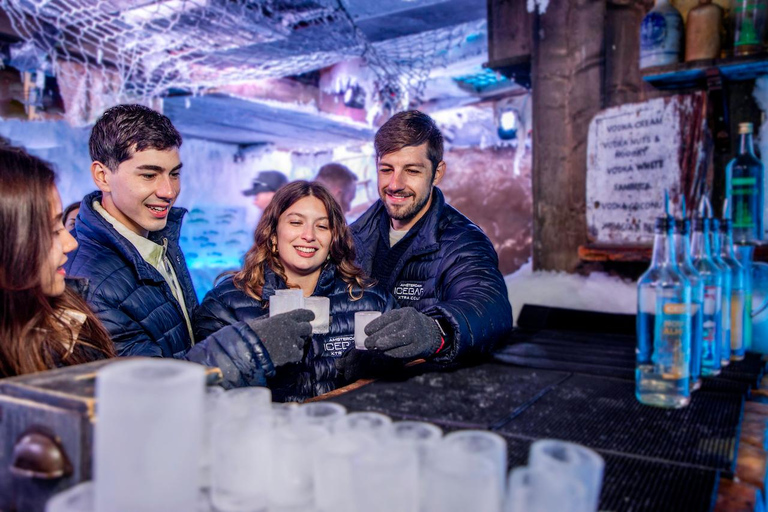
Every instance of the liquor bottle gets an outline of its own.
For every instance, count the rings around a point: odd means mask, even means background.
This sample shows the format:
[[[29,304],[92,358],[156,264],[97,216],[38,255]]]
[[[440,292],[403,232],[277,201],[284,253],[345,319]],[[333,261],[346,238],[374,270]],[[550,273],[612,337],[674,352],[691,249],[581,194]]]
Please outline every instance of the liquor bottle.
[[[733,0],[733,11],[732,15],[733,19],[734,49],[734,55],[739,56],[760,53],[764,51],[764,46],[763,42],[766,28],[766,12],[767,4],[766,0]]]
[[[665,65],[680,62],[681,44],[683,34],[683,22],[680,13],[666,0],[656,0],[655,4],[642,21],[640,32],[640,68]]]
[[[699,4],[688,12],[685,30],[686,35],[685,52],[685,61],[705,59],[714,59],[720,56],[724,11],[719,5],[712,3],[712,0],[699,0]]]
[[[720,270],[722,283],[721,308],[721,328],[719,336],[721,367],[726,367],[730,363],[731,349],[731,290],[732,274],[731,269],[725,261],[723,261],[720,255],[720,237],[719,239],[720,225],[719,220],[715,218],[710,218],[710,244],[712,260]]]
[[[754,154],[752,137],[753,127],[751,123],[739,123],[740,140],[739,147],[739,154],[729,162],[726,168],[726,199],[731,206],[732,215],[733,239],[735,244],[755,244],[763,239],[763,207],[764,203],[763,190],[764,171],[763,164]]]
[[[691,290],[690,283],[679,271],[676,263],[672,227],[672,217],[661,217],[656,220],[653,253],[651,265],[638,281],[636,397],[643,404],[672,408],[684,407],[690,400],[690,328]]]
[[[702,345],[704,284],[700,275],[693,265],[690,255],[690,244],[689,240],[690,228],[690,219],[679,219],[675,221],[674,240],[677,264],[680,271],[688,280],[691,286],[691,357],[690,374],[692,392],[701,386],[701,369]]]
[[[717,342],[721,337],[721,319],[722,281],[721,272],[711,259],[709,218],[697,217],[693,221],[694,227],[691,242],[691,256],[694,266],[701,276],[704,284],[703,330],[702,335],[702,375],[707,376],[718,375],[721,370],[720,346]]]
[[[746,345],[747,323],[751,324],[751,297],[749,309],[746,308],[748,287],[748,278],[746,270],[736,257],[733,249],[731,220],[723,219],[720,224],[720,258],[729,267],[731,275],[731,335],[730,339],[731,351],[731,360],[738,361],[745,357]]]
[[[690,244],[689,240],[690,228],[690,219],[678,219],[675,223],[674,240],[677,264],[680,272],[687,278],[691,286],[691,384],[692,390],[698,389],[701,385],[702,334],[703,328],[703,311],[704,283],[700,275],[693,265],[690,255]]]

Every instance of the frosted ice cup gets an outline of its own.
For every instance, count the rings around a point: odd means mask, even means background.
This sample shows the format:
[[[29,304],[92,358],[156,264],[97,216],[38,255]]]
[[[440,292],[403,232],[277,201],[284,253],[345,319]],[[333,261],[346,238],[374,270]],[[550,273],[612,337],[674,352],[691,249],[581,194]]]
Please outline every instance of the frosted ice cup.
[[[273,419],[270,390],[266,388],[249,387],[225,391],[218,403],[218,417],[214,423],[212,445],[213,449],[211,499],[213,505],[218,512],[257,512],[266,510],[268,503],[268,490],[272,465]]]
[[[507,496],[503,511],[508,512],[579,512],[584,510],[585,502],[585,490],[581,482],[566,478],[529,467],[519,467],[510,472]]]
[[[315,491],[315,512],[362,512],[355,507],[352,473],[353,469],[353,457],[362,452],[369,449],[373,444],[372,436],[352,431],[342,434],[334,433],[318,443],[314,458],[313,468]]]
[[[440,444],[428,457],[423,477],[425,482],[426,493],[422,502],[422,512],[465,512],[470,511],[499,512],[502,500],[501,489],[498,483],[498,468],[488,457],[468,451],[462,447],[455,444],[449,444],[446,440],[447,436],[441,440]]]
[[[310,310],[314,313],[315,317],[311,322],[313,334],[325,334],[329,332],[330,318],[329,309],[330,311],[330,299],[326,297],[308,297],[304,299],[304,308]]]
[[[143,358],[114,362],[99,370],[96,377],[97,421],[95,425],[94,460],[94,507],[96,511],[125,510],[148,512],[166,512],[172,510],[195,510],[198,499],[205,385],[205,369],[202,365],[169,359]]]
[[[553,477],[559,481],[570,481],[583,486],[584,491],[583,502],[581,506],[573,508],[573,512],[593,512],[597,511],[602,483],[604,468],[604,461],[595,451],[577,444],[551,439],[545,439],[534,442],[530,447],[529,464],[532,469]],[[538,487],[534,482],[535,493],[542,492],[542,488]],[[546,490],[547,484],[543,482],[543,486]]]
[[[294,422],[322,426],[325,430],[331,431],[335,422],[347,414],[346,408],[342,405],[330,402],[311,402],[313,403],[301,404],[295,414]]]
[[[367,350],[365,346],[365,341],[367,337],[364,330],[368,323],[381,316],[381,312],[375,311],[360,311],[355,313],[355,324],[354,328],[355,344],[355,348],[359,350]]]
[[[507,443],[500,435],[482,430],[461,430],[447,434],[443,439],[445,445],[456,447],[468,453],[475,454],[483,457],[493,464],[495,476],[492,480],[496,488],[494,492],[499,500],[499,508],[502,503],[507,474]]]
[[[427,495],[424,476],[426,469],[427,460],[433,450],[435,450],[439,445],[443,436],[442,430],[437,426],[431,423],[414,421],[400,421],[392,424],[392,439],[394,443],[407,447],[407,449],[417,455],[418,481],[418,487],[420,510],[423,510],[423,502]]]
[[[283,289],[281,290],[276,290],[274,295],[269,299],[269,317],[279,314],[289,312],[296,309],[304,309],[304,299],[303,292],[298,289]]]
[[[383,414],[372,412],[355,412],[342,417],[332,425],[334,433],[344,434],[350,432],[356,432],[370,436],[377,442],[381,442],[389,438],[392,432],[392,419]]]
[[[413,447],[390,440],[374,444],[352,457],[352,482],[355,510],[369,512],[419,512],[419,502],[418,457]]]
[[[201,480],[200,484],[202,489],[209,489],[211,484],[212,448],[213,425],[218,415],[217,409],[219,400],[225,392],[224,389],[218,386],[208,386],[206,389],[203,428],[203,437],[201,455]]]
[[[269,493],[270,512],[311,510],[315,501],[313,461],[316,445],[331,435],[326,429],[319,425],[303,424],[299,422],[290,422],[273,431],[273,448],[271,478]]]

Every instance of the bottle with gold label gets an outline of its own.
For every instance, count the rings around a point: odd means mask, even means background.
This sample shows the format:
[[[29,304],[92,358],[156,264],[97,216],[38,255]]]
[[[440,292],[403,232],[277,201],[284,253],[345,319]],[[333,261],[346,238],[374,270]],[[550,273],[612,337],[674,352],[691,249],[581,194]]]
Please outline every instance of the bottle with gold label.
[[[675,247],[672,232],[674,222],[672,217],[661,217],[656,220],[653,252],[651,266],[640,278],[637,285],[638,308],[637,321],[636,397],[642,403],[661,407],[678,408],[687,405],[690,400],[691,298],[691,284],[680,271],[676,262]]]
[[[686,28],[685,61],[719,58],[720,54],[723,31],[723,22],[724,12],[722,8],[710,0],[699,0],[699,4],[688,13]]]
[[[654,7],[643,19],[640,32],[640,68],[665,65],[679,62],[681,55],[681,48],[683,36],[683,22],[680,13],[666,0],[656,0]]]

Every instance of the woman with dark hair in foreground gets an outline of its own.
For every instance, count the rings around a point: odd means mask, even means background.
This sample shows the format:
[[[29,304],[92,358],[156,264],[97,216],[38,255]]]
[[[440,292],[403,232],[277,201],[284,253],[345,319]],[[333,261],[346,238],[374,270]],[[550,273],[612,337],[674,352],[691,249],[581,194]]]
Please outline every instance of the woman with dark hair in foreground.
[[[379,287],[367,283],[360,268],[355,265],[354,246],[340,207],[331,194],[320,184],[297,180],[282,187],[275,195],[262,216],[255,232],[255,243],[246,255],[243,269],[225,278],[206,296],[195,317],[195,337],[199,340],[237,321],[246,321],[253,330],[250,334],[261,347],[255,364],[261,365],[276,401],[299,401],[331,391],[355,378],[350,373],[337,371],[336,362],[354,348],[354,312],[359,311],[387,311],[396,306],[393,297]],[[286,288],[300,289],[305,297],[321,296],[330,298],[330,331],[326,334],[314,334],[310,343],[305,346],[288,346],[273,341],[270,329],[264,329],[252,320],[269,314],[269,299],[277,290]]]
[[[113,347],[106,331],[87,305],[72,288],[65,283],[65,273],[62,267],[67,259],[66,255],[77,247],[77,242],[64,227],[61,200],[55,184],[55,174],[48,164],[20,148],[0,146],[0,271],[0,376],[7,377],[92,361],[114,356]]]

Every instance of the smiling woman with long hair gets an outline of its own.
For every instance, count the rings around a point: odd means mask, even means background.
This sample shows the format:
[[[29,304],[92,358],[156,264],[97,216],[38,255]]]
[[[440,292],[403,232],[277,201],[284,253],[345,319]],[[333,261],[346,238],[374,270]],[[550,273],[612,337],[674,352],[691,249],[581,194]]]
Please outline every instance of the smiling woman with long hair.
[[[55,174],[49,165],[20,148],[3,145],[0,149],[0,255],[0,377],[14,376],[64,366],[82,363],[113,356],[112,344],[104,328],[78,294],[65,283],[65,274],[62,266],[67,260],[66,254],[77,248],[77,243],[63,226],[61,201],[55,183]]]
[[[260,347],[253,365],[260,365],[276,401],[297,401],[328,392],[359,377],[351,367],[341,364],[343,371],[338,371],[336,362],[354,349],[354,312],[359,311],[387,311],[395,307],[394,298],[383,289],[367,281],[362,271],[355,263],[355,249],[340,207],[328,190],[318,183],[295,181],[279,189],[265,210],[255,231],[255,243],[246,255],[243,269],[226,277],[205,297],[195,317],[195,337],[200,340],[224,327],[242,321],[248,322],[248,329],[240,334],[252,339],[253,345]],[[276,290],[287,288],[300,289],[305,297],[316,296],[328,297],[330,301],[330,324],[328,333],[314,333],[310,341],[292,346],[278,339],[283,325],[268,326],[269,303]],[[293,313],[274,316],[275,323],[282,316]]]

